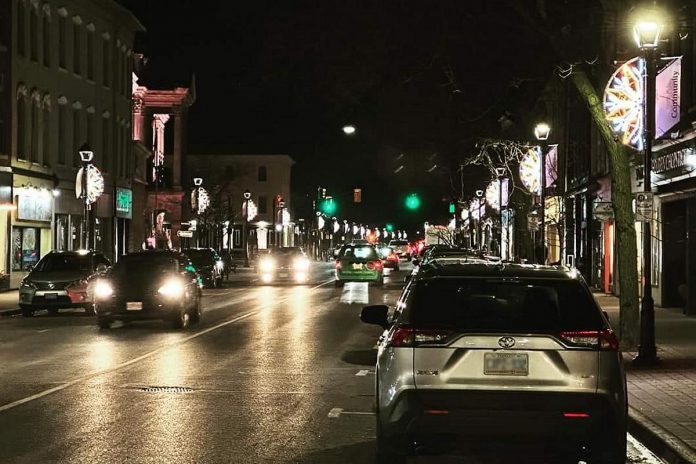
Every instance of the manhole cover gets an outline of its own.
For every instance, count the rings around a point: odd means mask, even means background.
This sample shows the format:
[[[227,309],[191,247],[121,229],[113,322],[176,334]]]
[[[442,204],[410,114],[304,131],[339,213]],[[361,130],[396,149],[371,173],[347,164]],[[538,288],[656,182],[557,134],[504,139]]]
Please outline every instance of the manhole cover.
[[[143,387],[139,389],[139,391],[151,393],[189,393],[195,391],[191,388],[185,387],[178,387],[156,386],[150,386],[148,387]]]

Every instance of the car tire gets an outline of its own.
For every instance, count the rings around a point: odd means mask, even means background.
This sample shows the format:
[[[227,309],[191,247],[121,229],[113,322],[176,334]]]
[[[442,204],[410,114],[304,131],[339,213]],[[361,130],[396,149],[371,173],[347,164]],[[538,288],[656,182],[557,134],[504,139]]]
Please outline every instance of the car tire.
[[[378,279],[375,283],[376,286],[382,287],[384,284],[384,276],[382,275],[379,280]]]
[[[379,414],[376,414],[376,429],[377,433],[376,440],[376,462],[379,464],[406,464],[407,456],[397,452],[392,442],[387,439],[383,434],[381,430],[381,426],[379,418]]]
[[[48,308],[47,311],[50,315],[54,316],[58,314],[59,312],[58,308]]]
[[[607,433],[605,440],[600,440],[601,444],[595,462],[599,464],[622,464],[626,462],[627,448],[626,432],[622,433]]]
[[[107,318],[102,317],[98,317],[97,320],[98,329],[107,330],[111,328],[111,320]]]
[[[394,267],[394,271],[399,271],[400,268],[398,264]]]
[[[175,316],[172,321],[172,325],[174,329],[185,329],[189,324],[191,317],[188,311],[182,310]]]
[[[337,287],[342,287],[344,286],[344,282],[339,280],[335,280],[334,282],[334,286]]]
[[[85,307],[85,314],[88,316],[93,316],[96,314],[95,310],[94,305],[90,305]]]
[[[218,288],[222,287],[222,276],[218,276],[215,280],[215,287]]]
[[[192,311],[191,317],[190,319],[192,323],[199,323],[202,317],[201,302],[201,298],[200,294],[196,297],[196,302]]]
[[[33,317],[34,315],[34,310],[30,309],[21,309],[22,316],[25,317]]]

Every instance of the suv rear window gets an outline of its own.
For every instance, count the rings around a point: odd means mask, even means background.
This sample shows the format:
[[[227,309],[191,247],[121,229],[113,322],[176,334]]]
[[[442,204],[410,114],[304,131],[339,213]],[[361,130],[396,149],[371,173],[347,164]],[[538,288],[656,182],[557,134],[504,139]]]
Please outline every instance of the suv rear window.
[[[355,259],[378,259],[378,256],[374,247],[370,246],[359,246],[346,246],[342,251],[340,257],[344,258]]]
[[[465,331],[508,332],[553,332],[565,330],[587,330],[603,328],[604,323],[593,299],[581,283],[573,280],[536,279],[510,280],[483,278],[462,279],[435,279],[418,282],[411,304],[411,322],[418,327],[428,327],[449,328]]]

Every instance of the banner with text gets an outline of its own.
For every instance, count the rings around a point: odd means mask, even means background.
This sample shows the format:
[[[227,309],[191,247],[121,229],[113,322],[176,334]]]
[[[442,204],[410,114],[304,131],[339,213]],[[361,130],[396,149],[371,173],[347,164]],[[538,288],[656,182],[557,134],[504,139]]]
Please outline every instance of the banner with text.
[[[655,130],[655,138],[658,139],[679,123],[680,119],[681,68],[682,57],[678,57],[673,59],[670,63],[659,72],[656,79]]]

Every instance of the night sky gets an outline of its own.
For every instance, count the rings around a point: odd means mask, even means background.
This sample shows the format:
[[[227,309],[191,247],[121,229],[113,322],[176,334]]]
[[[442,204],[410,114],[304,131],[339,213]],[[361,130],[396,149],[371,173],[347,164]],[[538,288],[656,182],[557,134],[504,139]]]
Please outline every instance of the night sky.
[[[135,49],[150,58],[146,77],[149,84],[186,84],[195,71],[198,98],[189,115],[189,153],[289,153],[297,162],[293,172],[294,207],[301,209],[318,184],[324,186],[339,200],[339,216],[362,221],[396,222],[401,227],[444,217],[452,193],[450,178],[454,175],[456,191],[460,190],[456,165],[472,152],[479,137],[502,136],[498,118],[507,111],[516,124],[504,135],[515,139],[530,128],[522,113],[530,110],[540,87],[552,74],[543,39],[524,28],[506,1],[376,1],[354,2],[318,0],[254,1],[171,0],[166,2],[119,0],[141,20],[148,32],[138,38]],[[465,191],[468,195],[487,184],[488,174],[473,167],[465,172]],[[410,190],[422,193],[424,207],[417,213],[406,213],[402,200]],[[353,187],[363,187],[363,204],[358,208],[350,204]],[[348,139],[340,129],[346,123],[354,124],[359,132]]]

